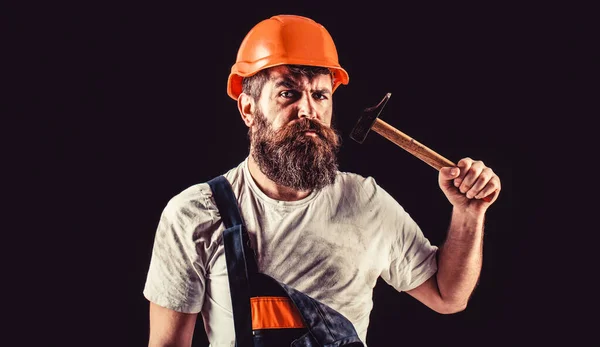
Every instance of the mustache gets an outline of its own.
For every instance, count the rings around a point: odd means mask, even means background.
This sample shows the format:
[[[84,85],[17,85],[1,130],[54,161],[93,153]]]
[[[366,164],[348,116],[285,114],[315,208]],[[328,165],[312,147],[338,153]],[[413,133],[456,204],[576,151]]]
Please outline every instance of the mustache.
[[[325,126],[319,122],[315,120],[307,118],[301,118],[296,120],[291,123],[285,128],[283,132],[289,135],[303,133],[307,131],[311,131],[320,136],[321,137],[327,137]]]

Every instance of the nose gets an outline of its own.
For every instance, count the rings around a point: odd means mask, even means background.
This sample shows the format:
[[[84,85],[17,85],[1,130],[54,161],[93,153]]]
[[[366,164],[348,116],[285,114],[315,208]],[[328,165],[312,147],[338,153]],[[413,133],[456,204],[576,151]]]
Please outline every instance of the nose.
[[[318,113],[316,107],[315,102],[310,95],[306,95],[309,93],[303,93],[302,97],[298,101],[298,118],[318,118]]]

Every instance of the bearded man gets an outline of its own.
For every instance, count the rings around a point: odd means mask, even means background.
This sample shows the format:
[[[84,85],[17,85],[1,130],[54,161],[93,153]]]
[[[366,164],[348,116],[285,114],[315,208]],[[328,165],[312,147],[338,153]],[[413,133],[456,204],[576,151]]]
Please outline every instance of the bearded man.
[[[438,183],[452,206],[452,217],[446,242],[440,247],[432,245],[405,209],[372,178],[339,170],[336,158],[340,145],[339,135],[331,126],[333,111],[333,93],[339,85],[348,83],[348,75],[339,65],[331,39],[322,26],[304,16],[280,15],[261,22],[246,36],[228,81],[228,93],[236,102],[242,119],[249,129],[249,155],[242,163],[222,174],[231,186],[260,272],[302,292],[337,311],[349,320],[365,346],[374,286],[379,276],[399,292],[405,292],[437,312],[447,314],[464,310],[477,282],[481,267],[484,212],[496,199],[500,190],[500,179],[480,161],[464,158],[456,166],[441,168]],[[224,224],[211,187],[204,182],[193,185],[173,197],[165,207],[158,226],[144,293],[150,304],[150,346],[190,346],[197,317],[200,312],[210,346],[235,346],[236,338],[226,255],[223,243]],[[280,47],[269,41],[287,39]],[[261,63],[252,66],[250,57]],[[321,52],[329,45],[329,55]],[[480,199],[491,195],[493,199]]]

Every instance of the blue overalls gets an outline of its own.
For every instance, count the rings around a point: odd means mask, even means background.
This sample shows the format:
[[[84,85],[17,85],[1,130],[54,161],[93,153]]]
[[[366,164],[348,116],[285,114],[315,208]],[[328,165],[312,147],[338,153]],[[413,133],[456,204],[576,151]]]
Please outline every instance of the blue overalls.
[[[232,305],[236,343],[236,347],[280,347],[284,346],[301,347],[364,347],[352,323],[339,312],[299,291],[284,284],[265,274],[258,272],[255,256],[250,244],[250,240],[240,215],[237,201],[228,181],[221,175],[208,181],[226,228],[223,237]]]

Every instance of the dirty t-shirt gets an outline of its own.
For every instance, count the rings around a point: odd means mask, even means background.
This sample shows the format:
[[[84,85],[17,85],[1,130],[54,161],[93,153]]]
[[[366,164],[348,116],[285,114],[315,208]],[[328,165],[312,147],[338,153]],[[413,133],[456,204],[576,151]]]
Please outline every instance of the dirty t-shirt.
[[[230,183],[237,198],[242,216],[257,255],[258,270],[301,291],[340,312],[352,322],[362,341],[366,343],[366,336],[372,304],[372,291],[379,276],[398,291],[406,291],[417,287],[433,275],[437,269],[435,257],[437,247],[431,244],[411,217],[394,199],[371,178],[339,171],[333,184],[298,201],[278,201],[268,197],[259,189],[249,173],[246,160],[224,174]],[[150,301],[175,311],[201,314],[209,342],[213,347],[234,346],[234,330],[226,264],[222,238],[224,227],[210,189],[207,183],[199,183],[188,188],[176,195],[166,204],[157,227],[151,259],[143,294]]]

